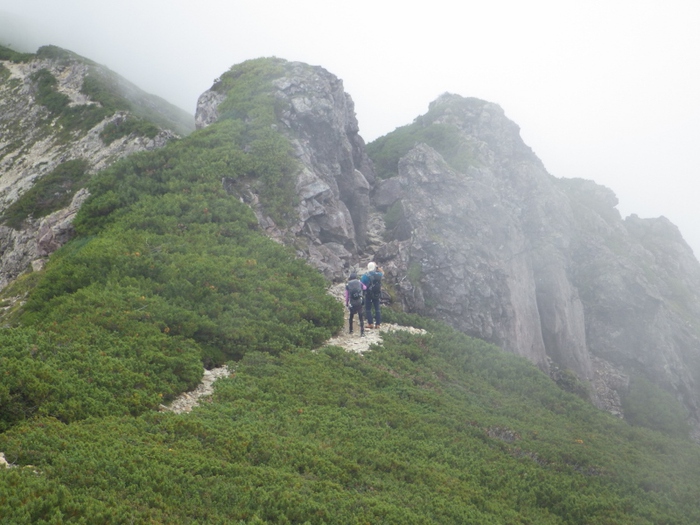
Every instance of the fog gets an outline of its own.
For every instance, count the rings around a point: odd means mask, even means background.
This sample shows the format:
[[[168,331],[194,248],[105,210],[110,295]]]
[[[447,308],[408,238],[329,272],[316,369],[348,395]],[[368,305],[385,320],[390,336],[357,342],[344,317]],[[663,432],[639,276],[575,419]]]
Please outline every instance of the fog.
[[[700,3],[695,0],[634,1],[500,0],[461,3],[443,0],[415,4],[383,0],[346,2],[327,0],[119,0],[0,0],[0,42],[17,50],[34,51],[39,45],[56,44],[109,67],[143,88],[194,114],[198,96],[231,66],[253,57],[272,56],[320,65],[342,79],[354,101],[362,135],[367,143],[426,112],[429,103],[445,91],[495,102],[520,126],[522,137],[555,177],[587,177],[614,190],[620,201],[618,208],[623,216],[634,213],[642,217],[665,216],[678,226],[687,242],[700,254],[700,221],[695,200],[700,178],[700,35]]]

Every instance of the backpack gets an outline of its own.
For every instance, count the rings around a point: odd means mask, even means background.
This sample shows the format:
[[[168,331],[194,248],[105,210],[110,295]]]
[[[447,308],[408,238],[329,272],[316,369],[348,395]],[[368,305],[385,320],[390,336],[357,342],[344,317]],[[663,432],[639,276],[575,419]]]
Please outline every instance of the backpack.
[[[381,284],[382,274],[375,271],[369,272],[370,283],[368,287],[368,296],[372,298],[381,298]]]
[[[354,308],[362,306],[363,302],[363,293],[362,284],[357,278],[348,282],[346,286],[348,291],[349,299],[349,304]]]

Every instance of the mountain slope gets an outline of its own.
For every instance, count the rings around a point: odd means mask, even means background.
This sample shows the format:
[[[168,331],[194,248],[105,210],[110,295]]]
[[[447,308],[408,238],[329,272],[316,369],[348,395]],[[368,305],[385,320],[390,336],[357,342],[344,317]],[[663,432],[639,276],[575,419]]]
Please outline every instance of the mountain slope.
[[[192,116],[157,97],[147,94],[106,68],[73,53],[53,46],[44,46],[34,54],[22,54],[0,47],[0,225],[0,288],[4,287],[32,263],[38,264],[71,236],[71,221],[86,195],[81,189],[91,174],[132,153],[161,147],[169,140],[192,131],[195,125]]]
[[[366,254],[354,238],[339,242],[356,225],[338,181],[354,180],[355,212],[369,195],[369,179],[357,169],[365,160],[348,111],[352,108],[336,80],[322,69],[271,59],[235,65],[201,101],[198,116],[209,115],[207,125],[180,140],[121,159],[88,180],[89,196],[77,213],[74,238],[51,256],[45,268],[23,275],[2,291],[6,296],[24,296],[5,312],[0,338],[0,447],[11,466],[0,469],[0,519],[9,523],[411,523],[692,524],[700,519],[700,448],[688,439],[684,418],[655,399],[651,411],[637,408],[641,424],[664,412],[663,433],[633,426],[590,405],[574,375],[568,376],[571,394],[527,360],[434,321],[385,308],[384,320],[425,329],[427,334],[384,333],[383,343],[361,356],[321,344],[343,328],[342,306],[325,292],[329,283],[312,263],[322,261],[331,276]],[[188,414],[158,413],[159,405],[196,386],[205,367],[226,363],[232,375],[216,382],[214,395]],[[339,246],[349,254],[343,258],[314,259],[314,253],[340,253]],[[442,166],[447,164],[426,147],[420,149]],[[400,283],[387,282],[389,289],[399,297]],[[420,270],[406,274],[420,284]],[[324,95],[323,86],[334,86],[333,96]],[[293,247],[269,240],[266,233]]]
[[[261,523],[553,523],[695,523],[698,518],[698,447],[642,429],[635,429],[561,390],[524,360],[436,324],[425,323],[429,335],[385,334],[383,345],[362,356],[331,348],[316,352],[284,352],[278,357],[252,352],[235,365],[235,374],[216,383],[215,396],[188,414],[148,413],[136,418],[102,418],[67,424],[43,418],[0,435],[0,448],[17,467],[0,472],[4,495],[1,516],[18,524],[61,514],[64,521],[213,523],[226,522]]]

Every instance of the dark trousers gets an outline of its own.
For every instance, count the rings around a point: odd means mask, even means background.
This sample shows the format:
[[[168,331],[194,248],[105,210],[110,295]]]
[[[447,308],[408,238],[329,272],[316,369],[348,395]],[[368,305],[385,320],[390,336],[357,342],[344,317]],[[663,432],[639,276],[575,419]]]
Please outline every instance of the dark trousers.
[[[351,306],[349,312],[349,331],[352,332],[353,330],[353,317],[357,313],[359,321],[361,333],[364,333],[364,329],[363,308],[361,304],[360,306],[354,307]]]
[[[368,324],[373,325],[371,324],[381,325],[380,297],[369,298],[369,296],[365,298],[366,317]],[[372,307],[374,307],[375,316],[373,317],[372,311]],[[373,321],[376,317],[376,323]]]

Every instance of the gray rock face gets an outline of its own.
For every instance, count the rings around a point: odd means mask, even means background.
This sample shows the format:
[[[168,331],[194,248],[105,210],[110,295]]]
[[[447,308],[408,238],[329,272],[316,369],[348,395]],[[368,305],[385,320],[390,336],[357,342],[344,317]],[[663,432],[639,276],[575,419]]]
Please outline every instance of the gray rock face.
[[[400,286],[405,309],[445,320],[460,330],[489,340],[515,353],[525,356],[546,369],[546,353],[539,318],[535,282],[535,272],[525,236],[519,225],[507,211],[513,204],[504,201],[487,179],[494,175],[483,170],[473,170],[466,176],[453,170],[435,150],[421,143],[400,160],[398,180],[401,184],[401,202],[403,219],[409,226],[410,238],[394,241],[376,254],[385,271],[397,281],[406,276]],[[402,261],[389,258],[390,249],[405,255]]]
[[[621,399],[632,375],[644,375],[683,402],[699,437],[700,365],[700,265],[675,227],[664,218],[644,220],[632,216],[623,221],[615,208],[618,200],[611,191],[590,181],[554,179],[520,138],[517,126],[508,120],[498,106],[478,100],[444,95],[431,105],[429,125],[448,126],[458,138],[461,150],[470,152],[468,160],[455,169],[432,147],[419,143],[398,162],[398,176],[380,182],[372,192],[372,203],[394,218],[387,231],[394,238],[376,253],[406,310],[438,318],[467,333],[494,342],[509,351],[528,358],[547,371],[569,369],[591,387],[592,402],[619,416],[622,412]]]
[[[0,274],[0,289],[4,288],[31,264],[34,270],[43,269],[43,260],[72,238],[74,232],[72,223],[81,205],[90,194],[83,188],[74,197],[70,205],[66,208],[53,213],[39,220],[32,221],[24,228],[17,230],[4,226],[0,226],[0,253],[2,253],[2,270]]]
[[[284,243],[293,238],[302,256],[331,279],[342,279],[344,270],[349,266],[366,245],[370,186],[375,180],[374,169],[366,153],[350,96],[344,91],[342,81],[322,68],[299,63],[284,62],[284,73],[272,82],[278,108],[279,130],[289,138],[301,167],[295,185],[300,204],[296,209],[298,220],[293,226],[282,229],[266,216],[256,204],[256,195],[239,195],[256,210],[259,223],[273,237]],[[196,116],[197,126],[203,127],[215,121],[218,116],[218,107],[225,98],[214,91],[208,91],[199,98]]]
[[[579,226],[573,237],[572,248],[578,263],[573,281],[583,297],[589,350],[629,374],[645,376],[681,401],[696,424],[700,413],[700,328],[696,321],[700,312],[700,265],[674,225],[663,217],[655,219],[641,219],[633,215],[622,221],[606,200],[592,201],[593,182],[574,181],[567,184]]]
[[[89,173],[93,173],[132,153],[161,147],[176,135],[170,130],[163,130],[153,138],[133,135],[120,138],[106,146],[98,134],[109,124],[121,122],[129,113],[121,110],[109,116],[85,132],[75,131],[69,140],[60,137],[56,125],[45,125],[51,118],[49,111],[36,101],[36,87],[31,75],[45,68],[57,79],[57,91],[68,96],[73,106],[96,104],[80,91],[85,77],[96,70],[84,60],[76,58],[36,59],[27,63],[0,62],[0,211],[4,210],[18,199],[39,180],[64,162],[75,159],[87,160]],[[72,233],[71,223],[79,207],[88,195],[82,192],[74,196],[71,206],[41,219],[28,219],[19,231],[0,224],[0,289],[5,286],[30,266],[33,261],[46,257],[69,239]],[[129,97],[136,97],[137,88],[122,79],[122,83],[130,89]],[[99,69],[99,74],[117,76],[105,69]],[[141,91],[141,96],[151,105],[152,99]]]
[[[223,94],[211,90],[205,92],[199,97],[195,116],[195,123],[197,130],[205,127],[216,121],[219,117],[218,107],[225,98]]]

